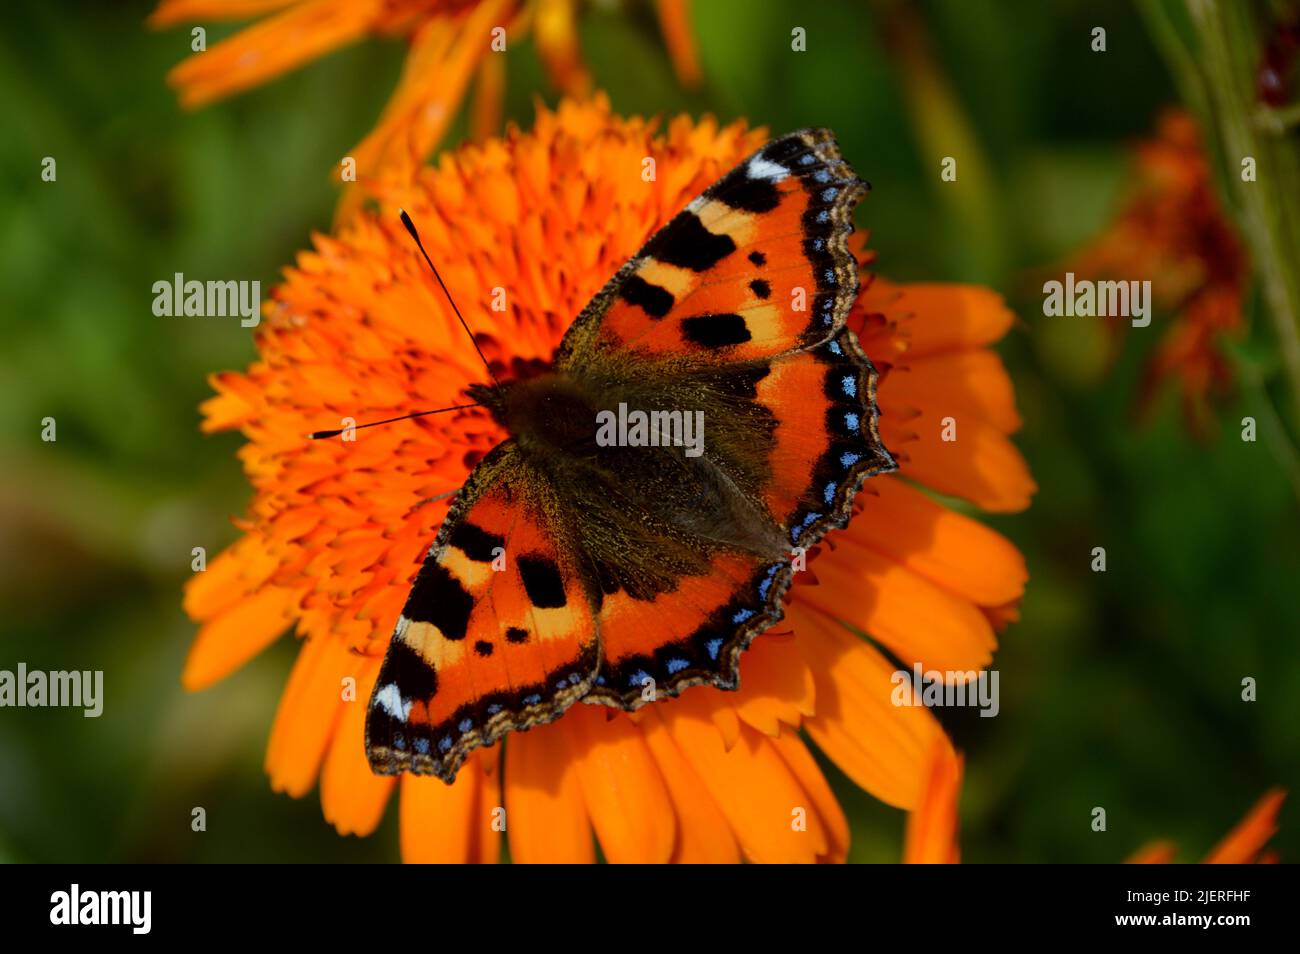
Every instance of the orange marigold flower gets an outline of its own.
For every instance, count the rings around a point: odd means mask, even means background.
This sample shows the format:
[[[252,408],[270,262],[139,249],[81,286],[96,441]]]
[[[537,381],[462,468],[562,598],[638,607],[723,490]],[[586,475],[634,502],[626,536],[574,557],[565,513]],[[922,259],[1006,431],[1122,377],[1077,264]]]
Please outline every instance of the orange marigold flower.
[[[587,95],[592,85],[578,45],[578,0],[161,0],[148,22],[158,28],[196,20],[240,20],[266,15],[264,19],[176,66],[167,77],[185,107],[194,108],[258,85],[367,36],[402,36],[411,43],[403,74],[375,129],[351,151],[359,179],[368,182],[388,174],[400,179],[428,157],[450,125],[476,73],[477,87],[471,113],[471,130],[480,139],[498,130],[504,94],[504,60],[493,53],[495,43],[513,43],[531,33],[548,76],[554,85],[571,96]],[[677,76],[686,86],[698,85],[701,74],[690,25],[689,0],[655,0],[658,17]],[[350,191],[341,212],[348,216],[359,208],[359,196]]]
[[[540,111],[534,129],[458,149],[380,193],[378,213],[364,213],[302,254],[275,293],[257,335],[258,359],[247,371],[214,376],[217,395],[203,405],[205,430],[240,429],[249,441],[239,453],[255,492],[240,538],[189,585],[184,607],[201,625],[183,674],[184,685],[195,690],[226,676],[296,623],[303,644],[276,715],[265,763],[274,788],[301,797],[319,780],[324,814],[343,834],[373,831],[395,784],[401,785],[401,852],[407,861],[496,860],[501,847],[492,809],[504,806],[511,858],[521,861],[590,861],[594,832],[605,857],[616,861],[841,861],[848,855],[848,825],[800,730],[857,783],[890,805],[911,809],[922,797],[932,752],[950,745],[930,711],[891,705],[893,663],[963,671],[985,667],[1028,577],[1021,554],[1002,536],[931,498],[922,485],[998,512],[1025,507],[1036,486],[1008,436],[1019,424],[1010,379],[989,346],[1007,331],[1013,318],[995,293],[969,286],[868,284],[849,319],[881,372],[882,432],[902,471],[867,482],[851,526],[825,540],[793,596],[786,620],[744,654],[739,692],[695,688],[631,714],[575,705],[560,719],[473,754],[450,786],[430,777],[372,775],[362,745],[365,705],[392,629],[422,557],[474,462],[505,435],[476,408],[371,431],[357,442],[308,442],[303,436],[349,415],[368,421],[451,404],[483,373],[455,317],[397,220],[397,208],[406,208],[497,374],[549,357],[575,314],[653,231],[766,139],[763,131],[679,117],[666,124],[616,117],[600,98]],[[960,441],[943,442],[940,421],[960,419]],[[639,175],[644,157],[654,156],[659,175],[648,183]],[[508,289],[508,311],[490,310],[496,288]],[[355,677],[356,695],[341,699],[340,683]]]
[[[1105,232],[1077,254],[1068,267],[1082,278],[1151,279],[1155,307],[1175,317],[1149,364],[1139,402],[1146,409],[1165,381],[1176,380],[1188,425],[1197,433],[1206,433],[1211,423],[1209,402],[1230,390],[1233,377],[1229,362],[1220,349],[1220,336],[1242,331],[1244,302],[1250,283],[1250,270],[1243,244],[1217,197],[1213,173],[1194,120],[1181,110],[1170,110],[1161,116],[1155,137],[1138,145],[1131,195]],[[1109,324],[1117,332],[1125,327],[1121,322]]]

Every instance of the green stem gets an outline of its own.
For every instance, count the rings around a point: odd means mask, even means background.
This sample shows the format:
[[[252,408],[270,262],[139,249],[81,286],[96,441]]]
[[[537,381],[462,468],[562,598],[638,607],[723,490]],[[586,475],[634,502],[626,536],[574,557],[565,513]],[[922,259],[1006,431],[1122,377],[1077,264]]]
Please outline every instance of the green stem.
[[[1208,116],[1209,110],[1203,76],[1171,17],[1167,7],[1161,0],[1140,0],[1140,9],[1144,16],[1149,30],[1169,69],[1183,101],[1198,115]]]
[[[1266,445],[1271,449],[1279,465],[1289,481],[1296,498],[1300,502],[1300,453],[1290,439],[1284,425],[1273,406],[1266,389],[1263,376],[1252,363],[1239,357],[1236,363],[1238,374],[1250,399]]]

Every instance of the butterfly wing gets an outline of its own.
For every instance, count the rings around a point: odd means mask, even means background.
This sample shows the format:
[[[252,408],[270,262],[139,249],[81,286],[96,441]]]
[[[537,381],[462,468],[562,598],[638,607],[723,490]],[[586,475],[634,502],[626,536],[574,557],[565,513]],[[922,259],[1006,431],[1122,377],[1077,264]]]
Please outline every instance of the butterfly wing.
[[[709,437],[704,458],[743,505],[733,508],[765,527],[751,536],[781,544],[748,545],[744,537],[689,513],[700,501],[661,494],[650,515],[677,510],[670,522],[701,534],[705,552],[667,585],[638,585],[651,571],[646,564],[664,552],[661,541],[631,540],[617,553],[598,547],[599,532],[586,532],[588,554],[595,550],[600,590],[601,672],[585,700],[629,709],[700,683],[736,689],[740,656],[753,638],[782,617],[781,602],[806,549],[849,519],[853,497],[867,476],[895,468],[876,431],[875,371],[844,322],[859,288],[856,262],[846,246],[854,207],[866,191],[826,130],[803,130],[773,141],[731,171],[654,235],[578,317],[556,356],[560,370],[638,392],[645,407],[705,408]],[[646,477],[624,465],[627,483]]]
[[[876,373],[851,331],[844,329],[816,348],[772,360],[754,387],[752,405],[775,423],[768,435],[754,434],[768,464],[766,476],[752,491],[784,535],[786,548],[777,556],[717,547],[703,572],[683,574],[672,588],[646,596],[631,587],[605,585],[598,614],[602,659],[600,675],[583,701],[631,709],[702,683],[729,690],[739,688],[739,658],[755,637],[783,618],[782,600],[796,573],[806,566],[807,550],[833,529],[847,525],[854,497],[867,477],[896,469],[878,435],[875,399]],[[637,548],[626,573],[634,576]]]
[[[592,607],[568,548],[545,514],[554,511],[550,488],[531,469],[512,441],[506,441],[481,461],[461,491],[417,577],[391,641],[369,704],[366,726],[367,756],[375,772],[431,774],[450,782],[470,749],[491,743],[507,732],[554,720],[592,685],[599,663],[598,640]]]
[[[567,332],[557,357],[557,366],[582,368],[599,352],[619,351],[726,363],[765,358],[824,342],[840,327],[858,291],[856,264],[845,243],[852,230],[852,210],[868,189],[841,157],[831,132],[824,130],[802,130],[772,141],[720,179],[657,232],[588,305]]]

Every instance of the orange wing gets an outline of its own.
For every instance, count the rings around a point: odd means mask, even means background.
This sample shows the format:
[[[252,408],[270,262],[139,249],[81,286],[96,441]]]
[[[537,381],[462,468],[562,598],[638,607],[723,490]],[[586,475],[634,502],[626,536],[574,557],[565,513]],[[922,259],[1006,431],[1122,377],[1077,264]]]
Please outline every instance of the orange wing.
[[[470,749],[492,743],[507,732],[554,720],[592,685],[599,660],[596,626],[588,597],[570,559],[542,517],[545,486],[528,474],[512,442],[507,441],[488,455],[471,476],[419,572],[392,639],[371,699],[366,722],[367,754],[374,771],[390,775],[404,770],[437,776],[450,782]]]
[[[858,291],[857,268],[845,244],[852,230],[852,210],[868,188],[844,161],[829,130],[802,130],[772,141],[717,182],[655,234],[590,303],[566,335],[556,359],[559,369],[581,369],[597,352],[630,351],[645,357],[673,356],[710,363],[760,360],[823,342],[839,329]]]
[[[772,562],[755,555],[721,551],[714,555],[707,574],[683,577],[674,590],[643,600],[613,586],[603,594],[598,615],[602,663],[595,685],[583,701],[630,709],[701,683],[732,690],[739,687],[739,657],[755,637],[783,617],[782,599],[796,572],[805,567],[806,551],[831,530],[848,524],[853,498],[867,477],[894,470],[896,465],[879,439],[875,399],[876,373],[851,330],[844,329],[820,347],[775,359],[754,385],[754,403],[769,411],[776,423],[763,502],[767,511],[776,516],[791,548],[787,556]]]

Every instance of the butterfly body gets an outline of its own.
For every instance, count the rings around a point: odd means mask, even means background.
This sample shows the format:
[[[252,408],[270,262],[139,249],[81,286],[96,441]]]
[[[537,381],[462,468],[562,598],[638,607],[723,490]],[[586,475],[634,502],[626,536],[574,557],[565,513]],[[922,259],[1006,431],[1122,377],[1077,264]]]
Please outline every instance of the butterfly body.
[[[865,191],[825,130],[808,130],[773,141],[723,178],[653,236],[576,318],[547,371],[468,391],[509,435],[470,473],[418,575],[378,679],[367,721],[367,751],[376,772],[412,771],[451,780],[470,749],[554,718],[576,701],[632,709],[702,683],[731,690],[739,685],[739,657],[752,639],[781,617],[781,599],[809,546],[849,519],[852,497],[865,478],[895,466],[876,435],[875,372],[843,320],[858,290],[856,264],[845,245],[853,207]]]

